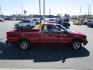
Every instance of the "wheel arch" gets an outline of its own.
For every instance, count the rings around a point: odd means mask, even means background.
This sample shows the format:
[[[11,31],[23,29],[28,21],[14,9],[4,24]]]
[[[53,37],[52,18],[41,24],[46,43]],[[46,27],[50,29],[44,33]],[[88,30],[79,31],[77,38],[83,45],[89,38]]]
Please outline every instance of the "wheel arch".
[[[82,40],[80,39],[75,39],[70,42],[73,43],[75,41],[80,41],[82,44]]]
[[[17,41],[19,42],[24,40],[30,43],[31,43],[31,41],[25,38],[22,38]]]

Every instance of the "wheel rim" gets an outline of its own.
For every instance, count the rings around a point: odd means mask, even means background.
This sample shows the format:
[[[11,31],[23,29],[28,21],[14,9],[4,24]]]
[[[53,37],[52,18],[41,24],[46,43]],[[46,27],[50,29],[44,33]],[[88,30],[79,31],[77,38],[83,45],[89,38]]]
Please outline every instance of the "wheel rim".
[[[74,42],[73,45],[74,50],[75,49],[79,49],[81,47],[81,43],[79,42]]]
[[[28,48],[28,43],[26,42],[21,42],[20,46],[22,50],[23,49],[24,50]]]

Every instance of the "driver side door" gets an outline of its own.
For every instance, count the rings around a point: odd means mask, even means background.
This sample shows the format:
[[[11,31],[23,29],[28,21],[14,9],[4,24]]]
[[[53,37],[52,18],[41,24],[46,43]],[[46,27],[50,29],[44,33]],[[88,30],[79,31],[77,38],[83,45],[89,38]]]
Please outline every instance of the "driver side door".
[[[55,27],[48,29],[49,28],[47,27],[44,28],[48,28],[46,29],[48,30],[46,30],[41,33],[41,38],[40,36],[41,42],[46,43],[56,43],[60,41],[60,36],[61,38],[60,33],[56,32],[55,33],[56,28],[53,28]]]

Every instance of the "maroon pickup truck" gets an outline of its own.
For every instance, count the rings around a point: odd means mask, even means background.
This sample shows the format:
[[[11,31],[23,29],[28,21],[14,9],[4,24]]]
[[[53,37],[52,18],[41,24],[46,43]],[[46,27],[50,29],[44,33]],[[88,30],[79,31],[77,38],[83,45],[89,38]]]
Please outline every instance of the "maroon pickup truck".
[[[87,42],[87,38],[86,35],[82,34],[78,32],[76,33],[77,32],[72,32],[63,27],[62,25],[58,24],[43,24],[41,27],[41,29],[24,29],[16,30],[8,32],[7,33],[7,41],[5,42],[12,44],[17,44],[17,46],[21,48],[23,50],[24,50],[28,49],[31,45],[31,43],[36,43],[40,44],[39,43],[43,44],[50,43],[56,43],[60,44],[59,43],[63,45],[66,44],[67,46],[67,44],[69,45],[70,44],[72,48],[76,50],[81,48],[82,46],[86,45],[88,41]]]

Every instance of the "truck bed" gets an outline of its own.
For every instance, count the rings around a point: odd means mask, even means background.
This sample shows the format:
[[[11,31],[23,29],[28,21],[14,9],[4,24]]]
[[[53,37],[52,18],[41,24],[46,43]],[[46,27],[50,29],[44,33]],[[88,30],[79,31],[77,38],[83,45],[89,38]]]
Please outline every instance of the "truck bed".
[[[33,42],[35,42],[39,40],[39,31],[41,30],[37,29],[22,29],[20,30],[15,30],[7,32],[7,39],[10,43],[14,43],[18,41],[23,38],[30,40]]]
[[[12,31],[14,32],[39,32],[41,30],[39,29],[21,29],[17,30]]]

